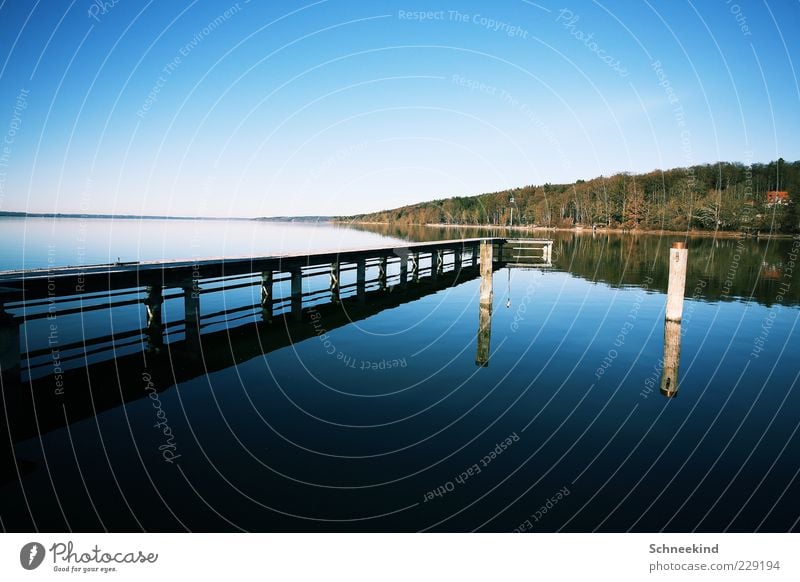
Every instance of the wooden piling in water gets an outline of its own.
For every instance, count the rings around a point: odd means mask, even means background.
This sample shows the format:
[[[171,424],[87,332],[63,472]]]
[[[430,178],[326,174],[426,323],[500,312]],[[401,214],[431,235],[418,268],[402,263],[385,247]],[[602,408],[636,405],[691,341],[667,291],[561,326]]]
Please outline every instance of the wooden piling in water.
[[[146,309],[146,326],[148,342],[148,351],[152,352],[160,350],[163,345],[163,327],[162,318],[163,296],[163,289],[161,285],[147,286],[147,294],[144,302]]]
[[[685,285],[688,257],[688,250],[684,242],[674,242],[670,250],[669,261],[669,275],[667,295],[666,315],[665,316],[668,321],[681,322],[685,289]]]
[[[261,301],[262,317],[263,321],[268,322],[272,321],[273,309],[273,274],[272,270],[262,272],[261,277]]]
[[[331,300],[334,302],[340,302],[340,275],[341,267],[338,260],[331,263],[330,276],[330,286]]]
[[[187,346],[191,349],[199,347],[200,335],[199,320],[200,322],[200,303],[199,288],[195,280],[187,282],[182,286],[184,294],[184,312],[185,338]]]
[[[400,274],[399,285],[401,288],[405,288],[407,284],[408,274],[408,253],[406,252],[400,255]]]
[[[387,266],[388,262],[387,257],[381,257],[379,260],[378,267],[379,270],[378,277],[379,290],[385,290],[387,287]]]
[[[357,298],[360,303],[365,303],[366,299],[366,258],[359,258],[356,263],[357,267],[356,272],[356,276]]]
[[[290,268],[291,288],[290,292],[291,296],[291,312],[294,319],[299,321],[302,317],[302,271],[299,266]]]

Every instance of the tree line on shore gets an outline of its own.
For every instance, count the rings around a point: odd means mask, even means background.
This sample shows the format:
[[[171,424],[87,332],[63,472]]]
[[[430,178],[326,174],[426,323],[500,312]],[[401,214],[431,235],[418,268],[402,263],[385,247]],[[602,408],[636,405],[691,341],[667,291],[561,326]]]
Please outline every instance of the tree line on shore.
[[[626,230],[712,230],[754,232],[798,232],[800,226],[796,207],[800,197],[800,162],[787,162],[780,159],[766,164],[719,163],[638,174],[624,173],[566,184],[546,184],[542,186],[529,186],[466,197],[458,196],[371,213],[338,217],[340,221],[410,224],[430,224],[545,227],[549,228],[598,227]],[[766,194],[771,191],[788,191],[788,199],[770,200]]]

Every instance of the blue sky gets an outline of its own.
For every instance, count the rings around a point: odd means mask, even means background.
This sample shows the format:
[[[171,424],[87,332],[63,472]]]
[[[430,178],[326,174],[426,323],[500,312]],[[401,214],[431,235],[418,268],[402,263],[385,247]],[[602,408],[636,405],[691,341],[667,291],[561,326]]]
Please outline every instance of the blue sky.
[[[800,1],[631,2],[459,1],[177,2],[87,1],[5,2],[0,5],[0,210],[229,216],[256,216],[357,213],[453,195],[467,195],[530,184],[555,183],[625,171],[643,171],[719,161],[764,162],[780,157],[800,160],[800,39],[794,24],[800,21]]]

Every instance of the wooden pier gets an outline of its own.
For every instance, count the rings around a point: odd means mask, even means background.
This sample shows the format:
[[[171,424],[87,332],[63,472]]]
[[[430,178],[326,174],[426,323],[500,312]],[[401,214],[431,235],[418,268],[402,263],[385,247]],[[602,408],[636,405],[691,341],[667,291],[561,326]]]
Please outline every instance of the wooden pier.
[[[315,336],[312,315],[324,316],[327,331],[468,281],[480,278],[480,294],[476,365],[488,366],[491,330],[492,272],[503,265],[509,240],[499,238],[477,238],[306,254],[179,261],[129,263],[0,272],[0,385],[3,394],[0,429],[15,442],[142,397],[141,375],[145,371],[161,389]],[[120,390],[103,390],[108,378],[115,378]]]

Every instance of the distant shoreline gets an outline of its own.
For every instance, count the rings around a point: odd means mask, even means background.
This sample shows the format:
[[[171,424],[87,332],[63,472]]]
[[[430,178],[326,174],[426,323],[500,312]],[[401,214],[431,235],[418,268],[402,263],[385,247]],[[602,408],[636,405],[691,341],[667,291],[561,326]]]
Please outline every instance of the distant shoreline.
[[[389,222],[363,221],[334,221],[343,224],[382,225],[411,226],[419,226],[433,228],[450,228],[457,229],[461,228],[526,232],[557,232],[592,233],[592,227],[572,227],[568,228],[558,227],[522,226],[512,226],[461,224],[445,224],[433,223],[425,224],[409,223],[405,225]],[[740,238],[744,233],[740,231],[707,231],[701,230],[679,231],[660,229],[622,229],[602,227],[597,227],[595,232],[600,234],[633,235],[685,236],[692,237],[719,238]],[[765,233],[761,232],[756,235],[747,234],[747,238],[762,239],[794,239],[795,235],[787,233]]]
[[[305,223],[314,222],[332,222],[332,217],[312,216],[301,216],[293,217],[289,216],[275,217],[201,217],[154,215],[136,215],[124,214],[120,215],[106,214],[59,213],[22,212],[8,211],[0,211],[0,218],[51,218],[84,219],[129,220],[172,220],[195,221],[249,221]]]

